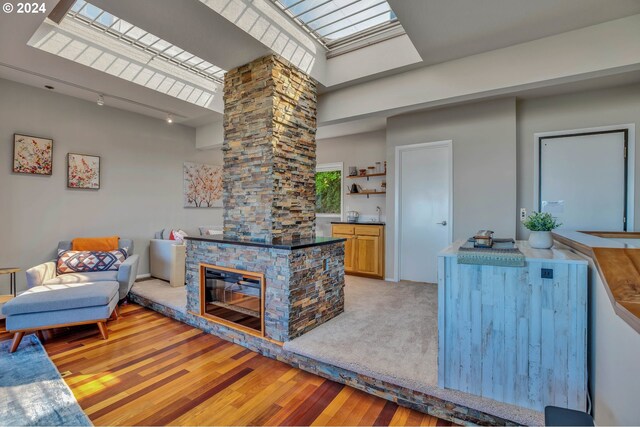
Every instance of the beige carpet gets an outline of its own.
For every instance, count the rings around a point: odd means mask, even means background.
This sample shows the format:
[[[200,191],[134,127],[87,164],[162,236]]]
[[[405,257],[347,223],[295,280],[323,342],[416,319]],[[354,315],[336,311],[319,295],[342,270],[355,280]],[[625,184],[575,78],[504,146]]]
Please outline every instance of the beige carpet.
[[[183,313],[186,313],[187,295],[186,290],[186,286],[176,287],[171,287],[168,282],[154,278],[135,282],[131,290],[131,292],[149,300]]]
[[[433,284],[405,282],[394,283],[351,276],[346,276],[345,295],[345,312],[329,322],[292,341],[285,343],[285,349],[360,373],[369,372],[385,377],[393,378],[404,383],[437,384],[437,286]]]

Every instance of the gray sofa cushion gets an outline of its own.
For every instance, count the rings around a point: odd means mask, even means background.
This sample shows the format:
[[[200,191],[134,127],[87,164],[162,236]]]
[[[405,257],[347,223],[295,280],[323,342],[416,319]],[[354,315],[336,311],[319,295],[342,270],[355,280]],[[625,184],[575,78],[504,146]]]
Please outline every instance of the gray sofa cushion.
[[[20,314],[8,316],[6,322],[6,328],[9,331],[49,328],[53,326],[62,325],[71,323],[90,322],[107,319],[111,315],[119,299],[115,295],[107,305],[96,306],[44,312]]]
[[[46,285],[58,284],[77,283],[97,282],[106,281],[117,281],[118,271],[104,271],[100,272],[71,273],[69,273],[60,275],[44,281],[43,284]]]
[[[45,312],[108,305],[118,293],[119,283],[115,281],[104,281],[102,282],[91,282],[80,284],[58,284],[37,286],[28,290],[6,303],[2,309],[3,314],[10,315]]]

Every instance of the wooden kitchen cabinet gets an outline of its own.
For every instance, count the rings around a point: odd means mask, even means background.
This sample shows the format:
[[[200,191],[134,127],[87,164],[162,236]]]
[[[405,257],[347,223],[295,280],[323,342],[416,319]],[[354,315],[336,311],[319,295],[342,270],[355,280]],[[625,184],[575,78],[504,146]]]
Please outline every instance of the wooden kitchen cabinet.
[[[345,243],[345,272],[348,274],[384,279],[384,225],[352,224],[336,223],[332,225],[332,236],[347,239]]]

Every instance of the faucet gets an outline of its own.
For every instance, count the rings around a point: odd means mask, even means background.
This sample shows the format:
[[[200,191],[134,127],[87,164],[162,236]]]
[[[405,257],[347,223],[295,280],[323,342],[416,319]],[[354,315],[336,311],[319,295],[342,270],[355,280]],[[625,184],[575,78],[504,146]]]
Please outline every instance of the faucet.
[[[381,222],[381,208],[378,206],[376,206],[377,218],[377,222]]]

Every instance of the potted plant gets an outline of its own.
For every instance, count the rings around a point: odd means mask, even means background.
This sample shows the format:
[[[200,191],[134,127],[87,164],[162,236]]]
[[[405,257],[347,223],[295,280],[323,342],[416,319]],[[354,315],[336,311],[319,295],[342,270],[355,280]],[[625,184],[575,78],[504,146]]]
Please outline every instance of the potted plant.
[[[553,243],[553,238],[550,232],[563,224],[557,222],[555,218],[550,213],[534,212],[523,221],[523,225],[529,230],[531,231],[529,238],[529,243],[532,248],[541,249],[548,249],[552,247]]]

